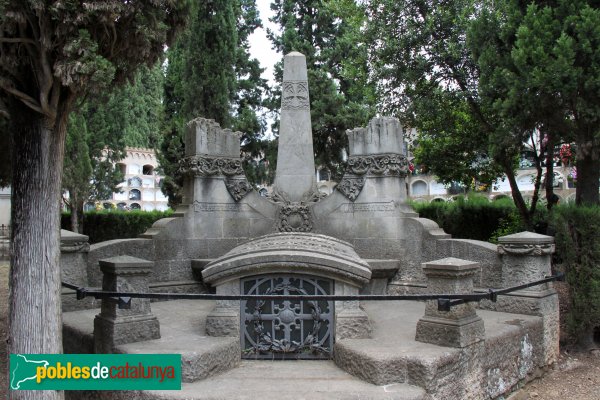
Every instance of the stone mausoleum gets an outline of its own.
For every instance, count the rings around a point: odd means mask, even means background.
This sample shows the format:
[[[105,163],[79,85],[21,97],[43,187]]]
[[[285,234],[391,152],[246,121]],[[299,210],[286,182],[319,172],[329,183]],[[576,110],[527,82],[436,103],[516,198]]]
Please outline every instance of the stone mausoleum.
[[[502,237],[499,245],[470,240],[453,239],[430,220],[420,218],[406,203],[407,160],[403,154],[403,131],[397,119],[381,117],[349,132],[349,156],[345,173],[332,194],[324,197],[316,188],[306,64],[304,55],[295,52],[285,55],[277,170],[273,193],[268,199],[257,194],[245,179],[240,156],[240,135],[203,118],[190,121],[185,141],[186,153],[179,166],[186,176],[183,203],[172,217],[161,220],[139,238],[104,242],[89,246],[85,236],[62,232],[62,279],[78,286],[123,292],[214,293],[221,295],[332,295],[473,294],[540,280],[550,275],[550,260],[554,247],[552,238],[528,232]],[[115,300],[76,299],[71,290],[63,290],[65,352],[182,353],[182,391],[110,392],[67,393],[74,398],[205,399],[500,399],[557,361],[559,332],[557,296],[550,282],[476,302],[459,302],[444,310],[437,301],[357,300],[348,297],[344,301],[314,300],[180,300],[151,302],[147,299],[132,298],[130,308],[119,308]]]

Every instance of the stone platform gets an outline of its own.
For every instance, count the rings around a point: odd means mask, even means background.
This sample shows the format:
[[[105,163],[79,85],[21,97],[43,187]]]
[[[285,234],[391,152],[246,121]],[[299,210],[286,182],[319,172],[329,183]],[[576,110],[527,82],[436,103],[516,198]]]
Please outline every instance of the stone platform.
[[[156,340],[120,345],[116,350],[123,353],[182,353],[182,391],[148,392],[105,392],[67,393],[70,398],[85,398],[136,399],[304,399],[434,399],[455,398],[457,390],[462,390],[460,398],[482,398],[469,395],[478,386],[491,398],[496,398],[516,388],[520,384],[536,374],[541,362],[540,350],[535,345],[542,333],[542,323],[539,317],[478,310],[485,324],[486,340],[465,350],[417,342],[414,338],[417,320],[423,315],[425,303],[391,301],[363,302],[362,306],[371,318],[373,333],[371,339],[344,339],[335,343],[335,361],[241,361],[239,339],[230,337],[210,337],[205,335],[205,319],[215,303],[207,301],[181,301],[152,303],[152,310],[160,322],[162,338]],[[94,317],[100,310],[88,310],[64,313],[64,330],[65,352],[91,352],[93,344],[92,333]]]

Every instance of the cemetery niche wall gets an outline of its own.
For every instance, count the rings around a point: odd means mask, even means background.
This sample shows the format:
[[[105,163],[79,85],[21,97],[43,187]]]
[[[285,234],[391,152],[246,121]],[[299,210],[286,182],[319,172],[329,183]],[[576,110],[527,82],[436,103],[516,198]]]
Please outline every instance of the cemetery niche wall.
[[[377,117],[365,127],[348,131],[349,153],[346,171],[333,193],[323,198],[316,188],[306,64],[304,55],[294,52],[285,56],[277,169],[273,192],[268,198],[258,195],[245,178],[240,155],[240,133],[221,128],[216,122],[200,118],[189,121],[185,138],[185,157],[179,164],[185,176],[183,201],[172,217],[158,221],[139,238],[109,241],[88,246],[84,236],[64,233],[62,262],[63,280],[78,285],[116,291],[132,290],[176,293],[259,294],[353,294],[463,293],[505,287],[538,280],[550,275],[550,258],[554,247],[552,238],[528,232],[502,237],[498,246],[478,241],[453,239],[432,221],[420,218],[406,203],[407,160],[403,152],[403,128],[396,118]],[[330,392],[354,390],[368,398],[477,399],[500,398],[555,362],[558,356],[558,301],[551,283],[499,296],[497,302],[466,303],[441,312],[432,302],[284,301],[229,300],[152,302],[133,298],[131,310],[120,310],[112,303],[90,299],[75,301],[72,290],[63,290],[65,352],[167,352],[182,353],[182,375],[189,398],[205,398],[201,391],[216,378],[248,367],[242,359],[322,359],[347,373],[348,385]],[[78,393],[79,398],[127,398],[124,394]],[[140,393],[141,398],[169,398],[166,393]],[[383,391],[382,386],[394,384],[394,391]],[[304,363],[296,367],[301,376]]]

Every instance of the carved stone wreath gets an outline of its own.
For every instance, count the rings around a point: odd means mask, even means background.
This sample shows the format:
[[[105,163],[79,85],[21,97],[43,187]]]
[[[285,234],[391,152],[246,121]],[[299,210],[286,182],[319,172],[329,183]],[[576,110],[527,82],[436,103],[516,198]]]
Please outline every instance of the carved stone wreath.
[[[279,209],[277,227],[280,232],[310,232],[313,228],[312,217],[310,211],[310,205],[319,201],[327,195],[316,190],[304,195],[301,201],[297,202],[291,202],[285,192],[280,192],[276,189],[267,197],[273,202],[279,205]]]
[[[313,228],[309,207],[302,203],[292,203],[294,202],[283,205],[279,210],[278,229],[281,232],[310,232]]]
[[[226,187],[229,193],[236,202],[238,202],[252,190],[252,187],[245,178],[241,179],[237,179],[227,178],[225,182]]]
[[[196,155],[184,158],[179,163],[179,172],[185,175],[198,176],[209,176],[220,175],[231,176],[243,174],[242,163],[241,159],[237,158],[217,157],[208,157]]]

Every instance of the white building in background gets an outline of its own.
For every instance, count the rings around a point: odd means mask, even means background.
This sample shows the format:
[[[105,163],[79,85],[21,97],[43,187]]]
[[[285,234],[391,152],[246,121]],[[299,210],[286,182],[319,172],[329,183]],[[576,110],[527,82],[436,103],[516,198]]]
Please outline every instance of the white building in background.
[[[10,225],[11,213],[11,187],[0,188],[0,229],[2,225],[6,226]],[[0,236],[2,236],[2,232],[0,232]]]
[[[421,174],[417,172],[409,176],[407,180],[408,193],[410,198],[416,202],[449,201],[464,193],[464,188],[458,185],[445,185],[436,181],[435,176],[431,174]],[[553,179],[554,192],[562,202],[567,201],[574,201],[576,189],[573,179],[571,178],[573,169],[571,166],[566,166],[556,165],[554,168],[554,181]],[[519,168],[516,172],[516,178],[518,186],[525,200],[531,200],[533,193],[534,185],[534,181],[537,171],[532,168]],[[512,198],[511,188],[507,179],[498,179],[491,187],[479,193],[486,196],[491,200],[503,198]],[[541,200],[545,199],[545,188],[542,186],[539,193]]]
[[[160,188],[163,177],[157,174],[157,169],[159,165],[154,150],[141,148],[126,148],[127,156],[116,164],[125,177],[123,182],[117,186],[122,191],[119,193],[113,193],[112,198],[99,201],[104,209],[112,209],[116,208],[126,210],[125,209],[150,211],[155,210],[164,211],[168,209],[168,198],[164,196]],[[84,206],[86,210],[95,209],[95,204],[89,203]]]

